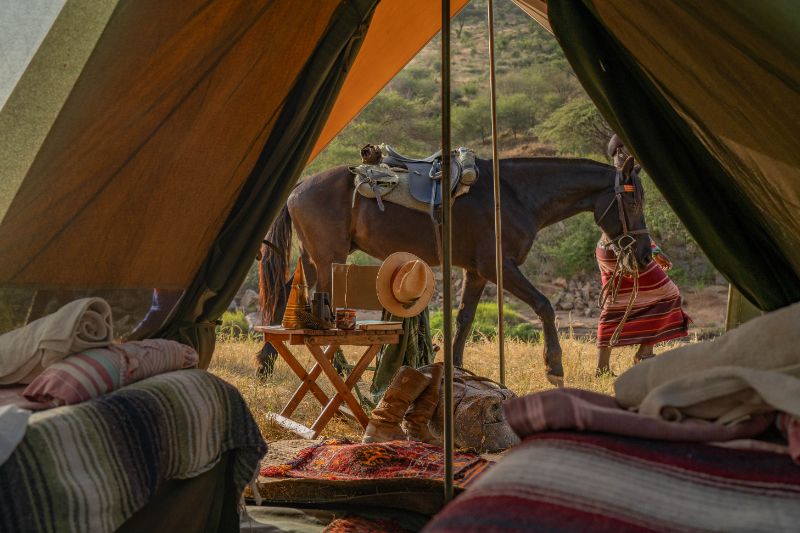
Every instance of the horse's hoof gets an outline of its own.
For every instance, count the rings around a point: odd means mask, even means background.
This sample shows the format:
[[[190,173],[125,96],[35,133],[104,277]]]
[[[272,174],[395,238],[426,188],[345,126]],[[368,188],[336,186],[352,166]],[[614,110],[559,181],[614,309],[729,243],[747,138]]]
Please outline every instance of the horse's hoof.
[[[562,362],[561,353],[556,356],[549,356],[545,355],[544,360],[546,377],[549,382],[555,386],[559,387],[563,386],[563,382],[564,372]]]
[[[274,366],[270,365],[264,366],[266,365],[261,365],[256,369],[256,374],[257,378],[262,379],[262,380],[267,379],[272,376],[274,370]]]

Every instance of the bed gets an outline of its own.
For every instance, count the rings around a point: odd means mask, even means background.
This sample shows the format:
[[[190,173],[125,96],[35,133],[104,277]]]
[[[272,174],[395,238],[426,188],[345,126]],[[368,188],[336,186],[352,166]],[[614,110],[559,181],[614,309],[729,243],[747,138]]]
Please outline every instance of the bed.
[[[423,531],[430,532],[557,531],[796,531],[800,518],[800,467],[786,454],[752,450],[730,449],[706,444],[667,442],[596,433],[562,432],[545,432],[527,438],[432,520]]]
[[[253,476],[267,447],[240,393],[229,384],[203,370],[182,370],[159,375],[133,384],[85,403],[37,412],[31,416],[24,439],[0,468],[0,531],[78,531],[238,531],[238,505],[241,492]]]

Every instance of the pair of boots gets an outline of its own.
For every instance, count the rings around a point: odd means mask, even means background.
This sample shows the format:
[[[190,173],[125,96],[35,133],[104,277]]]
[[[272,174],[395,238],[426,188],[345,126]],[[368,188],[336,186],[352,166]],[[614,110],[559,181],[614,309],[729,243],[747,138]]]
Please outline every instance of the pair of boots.
[[[430,378],[410,366],[402,366],[397,372],[378,405],[372,412],[362,440],[363,443],[373,443],[394,440],[414,440],[432,444],[440,444],[441,440],[431,435],[428,424],[438,404],[443,371],[442,365],[438,364],[432,367]]]

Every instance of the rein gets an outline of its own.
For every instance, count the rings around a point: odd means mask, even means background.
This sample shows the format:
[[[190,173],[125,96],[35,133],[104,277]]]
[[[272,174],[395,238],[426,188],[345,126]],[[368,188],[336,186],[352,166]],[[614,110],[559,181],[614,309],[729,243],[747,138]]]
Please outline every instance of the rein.
[[[624,276],[629,276],[633,278],[633,289],[624,314],[614,331],[609,342],[610,347],[615,346],[623,327],[629,316],[639,289],[639,266],[635,256],[635,249],[636,239],[631,235],[646,234],[650,233],[646,229],[636,230],[629,230],[622,194],[627,193],[635,193],[635,185],[621,183],[622,171],[617,169],[615,179],[615,196],[603,213],[595,222],[599,223],[608,213],[616,202],[619,219],[622,226],[622,234],[604,244],[604,247],[611,247],[617,257],[616,265],[610,279],[603,287],[598,299],[598,305],[601,309],[608,303],[613,304],[616,300],[621,283]]]

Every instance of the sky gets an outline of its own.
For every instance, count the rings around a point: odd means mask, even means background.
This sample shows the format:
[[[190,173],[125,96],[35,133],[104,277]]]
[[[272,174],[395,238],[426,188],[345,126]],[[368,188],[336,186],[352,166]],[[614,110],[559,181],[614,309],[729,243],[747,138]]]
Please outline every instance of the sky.
[[[0,0],[0,109],[2,109],[10,94],[62,8],[67,0]]]

